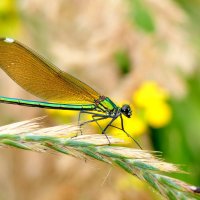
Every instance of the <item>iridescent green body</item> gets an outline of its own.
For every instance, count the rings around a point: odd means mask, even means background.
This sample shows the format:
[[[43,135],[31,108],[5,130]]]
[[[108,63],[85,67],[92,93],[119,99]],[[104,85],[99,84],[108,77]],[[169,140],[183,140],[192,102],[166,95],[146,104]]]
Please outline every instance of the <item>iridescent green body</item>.
[[[100,105],[98,106],[102,106],[102,109],[105,108],[112,111],[113,110],[115,110],[119,107],[115,106],[117,105],[115,104],[107,97],[105,97],[105,100],[104,98],[101,102],[100,100]]]
[[[95,105],[93,104],[84,105],[78,104],[62,104],[47,102],[40,101],[28,100],[15,98],[11,98],[2,96],[0,96],[0,102],[10,104],[15,104],[27,106],[33,107],[37,107],[51,109],[68,110],[93,110],[95,109]]]

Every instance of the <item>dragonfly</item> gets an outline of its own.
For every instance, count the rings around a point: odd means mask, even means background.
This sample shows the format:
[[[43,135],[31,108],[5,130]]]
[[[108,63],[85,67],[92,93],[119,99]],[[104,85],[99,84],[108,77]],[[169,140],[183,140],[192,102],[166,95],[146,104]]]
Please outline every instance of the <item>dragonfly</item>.
[[[37,53],[19,42],[11,38],[0,38],[0,68],[13,80],[24,89],[35,96],[45,100],[43,101],[30,100],[0,96],[0,103],[13,104],[24,106],[37,107],[41,108],[65,110],[70,110],[79,111],[79,122],[81,114],[85,113],[92,116],[91,120],[80,123],[80,126],[93,122],[96,122],[101,129],[102,133],[106,135],[107,139],[106,131],[110,126],[121,130],[134,140],[139,147],[141,146],[138,143],[129,133],[125,131],[123,120],[123,116],[129,118],[132,116],[132,111],[129,105],[125,104],[121,107],[118,106],[108,97],[101,95],[89,86],[71,75],[62,71]],[[111,119],[103,129],[98,122],[98,121],[106,119]],[[114,126],[113,123],[119,117],[121,121],[121,127]]]

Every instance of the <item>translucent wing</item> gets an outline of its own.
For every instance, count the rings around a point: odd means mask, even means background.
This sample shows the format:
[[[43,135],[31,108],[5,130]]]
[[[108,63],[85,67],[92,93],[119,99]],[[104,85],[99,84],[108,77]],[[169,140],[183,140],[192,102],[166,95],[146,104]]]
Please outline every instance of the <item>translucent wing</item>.
[[[36,96],[41,98],[52,102],[65,103],[70,103],[83,104],[94,103],[94,99],[98,99],[100,95],[94,90],[90,87],[79,80],[68,74],[60,70],[56,67],[37,54],[26,47],[10,38],[0,39],[0,67],[17,83],[26,90]]]

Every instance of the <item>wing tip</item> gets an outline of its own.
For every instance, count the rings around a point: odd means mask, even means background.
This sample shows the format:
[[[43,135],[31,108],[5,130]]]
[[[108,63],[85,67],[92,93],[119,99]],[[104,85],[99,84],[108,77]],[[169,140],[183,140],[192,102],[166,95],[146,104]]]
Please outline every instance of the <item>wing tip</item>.
[[[14,43],[16,41],[12,38],[7,37],[3,38],[0,38],[0,41],[2,41],[6,43]]]

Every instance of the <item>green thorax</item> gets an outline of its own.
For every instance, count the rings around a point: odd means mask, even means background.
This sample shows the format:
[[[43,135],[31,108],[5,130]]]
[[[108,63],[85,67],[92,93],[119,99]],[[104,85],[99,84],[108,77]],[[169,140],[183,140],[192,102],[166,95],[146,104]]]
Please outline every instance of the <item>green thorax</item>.
[[[114,102],[110,100],[110,98],[102,96],[96,101],[96,105],[103,110],[107,111],[111,111],[119,109],[118,108],[118,107]]]

